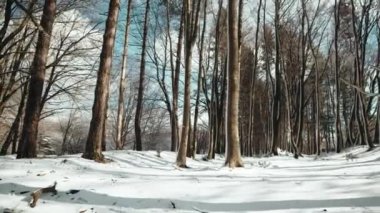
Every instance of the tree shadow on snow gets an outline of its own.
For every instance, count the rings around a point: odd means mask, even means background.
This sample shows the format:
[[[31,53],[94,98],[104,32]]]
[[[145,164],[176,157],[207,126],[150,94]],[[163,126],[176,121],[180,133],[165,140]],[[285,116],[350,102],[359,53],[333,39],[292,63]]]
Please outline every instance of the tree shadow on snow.
[[[136,209],[173,209],[174,204],[176,209],[187,210],[192,210],[196,209],[204,211],[226,211],[230,212],[243,211],[266,211],[271,210],[294,209],[325,208],[348,207],[380,207],[380,196],[355,198],[320,200],[290,200],[268,201],[247,202],[235,203],[213,203],[193,201],[188,201],[176,199],[145,198],[123,197],[117,197],[86,190],[82,190],[73,192],[71,191],[60,191],[55,195],[47,194],[42,196],[37,205],[36,208],[40,205],[47,205],[42,201],[51,201],[74,204],[80,204],[109,207],[111,209],[115,207],[122,207]],[[14,194],[18,196],[26,196],[22,201],[29,202],[30,200],[30,193],[38,188],[30,187],[18,184],[10,183],[0,184],[0,194]]]

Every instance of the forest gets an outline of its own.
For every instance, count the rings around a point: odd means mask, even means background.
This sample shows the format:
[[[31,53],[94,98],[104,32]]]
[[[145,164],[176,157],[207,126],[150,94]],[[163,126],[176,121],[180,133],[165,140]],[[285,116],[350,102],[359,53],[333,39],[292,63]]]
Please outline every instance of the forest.
[[[8,171],[11,165],[21,165],[28,160],[46,159],[46,165],[73,156],[84,168],[106,169],[101,166],[117,163],[123,171],[123,165],[158,169],[161,164],[150,158],[166,159],[162,164],[195,177],[206,164],[206,173],[215,167],[225,166],[241,175],[253,168],[281,168],[288,163],[299,170],[312,159],[318,162],[322,172],[331,165],[338,170],[358,159],[369,169],[379,171],[380,167],[368,163],[380,159],[378,147],[380,143],[380,2],[375,0],[94,0],[1,0],[0,5],[0,156],[0,174],[2,166]],[[253,203],[238,207],[228,206],[230,212],[257,210],[280,210],[287,205],[276,203],[278,208],[271,209],[265,203],[250,209]],[[182,209],[203,212],[224,210],[210,204],[184,204]],[[353,205],[379,207],[370,200],[360,201]],[[319,205],[305,205],[305,207],[339,207],[326,202]],[[263,179],[272,174],[262,170]],[[373,200],[380,198],[379,194],[374,193]],[[358,177],[367,175],[358,170]],[[328,164],[338,159],[340,164]],[[174,210],[176,201],[170,201]],[[145,203],[147,208],[155,205]],[[368,177],[379,177],[372,173]],[[337,209],[344,212],[348,209]]]
[[[227,1],[130,1],[126,2],[110,1],[105,24],[99,15],[88,15],[86,8],[96,7],[94,1],[28,1],[6,0],[0,7],[3,14],[0,34],[1,66],[0,103],[2,154],[17,153],[18,158],[37,157],[38,146],[49,145],[39,141],[54,134],[60,134],[61,143],[55,147],[55,154],[83,152],[85,158],[102,160],[102,150],[128,147],[139,151],[157,148],[150,146],[148,140],[163,134],[170,134],[170,151],[179,151],[177,165],[186,167],[185,156],[191,157],[198,153],[207,155],[207,159],[213,159],[216,153],[225,153],[226,145],[245,156],[269,154],[277,155],[278,149],[292,152],[296,158],[305,154],[319,154],[323,152],[339,152],[343,149],[357,145],[367,145],[370,150],[379,143],[380,27],[378,2],[371,0],[312,1],[308,0],[277,1],[238,1],[237,24],[228,26]],[[53,126],[54,118],[57,128],[39,135],[39,122]],[[80,117],[87,118],[87,124],[80,124]],[[238,48],[237,56],[232,54],[233,48]],[[236,64],[228,63],[238,57]]]

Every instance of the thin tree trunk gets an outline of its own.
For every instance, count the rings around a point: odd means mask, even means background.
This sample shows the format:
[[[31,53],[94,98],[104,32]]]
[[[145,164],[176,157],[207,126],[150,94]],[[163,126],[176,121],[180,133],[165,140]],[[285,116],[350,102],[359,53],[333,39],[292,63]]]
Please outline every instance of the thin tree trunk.
[[[0,30],[0,44],[3,40],[3,39],[5,36],[11,20],[12,14],[12,6],[14,2],[14,0],[6,0],[5,10],[3,24],[2,22],[2,26]]]
[[[31,68],[31,75],[29,83],[29,91],[26,106],[22,132],[17,154],[17,158],[33,158],[37,156],[37,148],[38,126],[40,118],[41,98],[45,77],[46,66],[54,20],[56,12],[56,0],[45,0],[42,18],[40,24],[41,28],[39,32],[37,43],[36,50]]]
[[[204,44],[204,40],[206,28],[207,8],[207,0],[205,0],[204,3],[204,11],[203,15],[204,17],[202,30],[200,40],[199,60],[197,89],[197,94],[196,99],[194,116],[193,133],[192,144],[193,150],[192,157],[195,158],[195,156],[197,148],[197,127],[199,110],[200,94],[201,87],[202,83],[202,75],[204,67],[203,66],[203,60]]]
[[[297,137],[296,142],[298,150],[302,153],[302,151],[301,147],[304,142],[302,139],[303,130],[304,116],[304,78],[306,70],[307,57],[306,52],[306,46],[307,38],[305,34],[306,8],[306,4],[305,0],[302,0],[302,9],[301,30],[301,72],[299,80],[299,92],[298,113],[297,122],[298,126],[297,131]],[[298,153],[294,154],[298,156]]]
[[[351,6],[352,28],[354,36],[355,58],[355,73],[356,81],[355,83],[358,88],[363,88],[364,76],[363,78],[364,72],[365,54],[368,35],[368,23],[366,23],[363,30],[362,22],[360,25],[360,37],[358,34],[356,26],[355,17],[356,12],[355,11],[355,5],[353,0],[351,0]],[[356,90],[355,92],[357,96],[358,100],[358,108],[357,108],[359,128],[361,134],[362,144],[368,144],[370,149],[374,149],[374,146],[369,133],[368,122],[368,118],[365,106],[365,102],[362,93]],[[362,16],[364,17],[368,11],[362,11]],[[369,5],[365,5],[371,8],[372,1],[370,1]],[[364,35],[362,35],[362,31],[364,31]]]
[[[141,57],[140,70],[140,77],[138,94],[136,110],[135,121],[135,128],[136,146],[136,150],[138,151],[142,151],[142,136],[141,127],[140,125],[142,116],[143,100],[144,93],[145,69],[145,64],[146,48],[148,32],[148,25],[150,4],[150,0],[147,0],[146,3],[145,16],[144,20],[143,33],[143,40]]]
[[[17,114],[14,121],[4,142],[0,152],[0,155],[6,155],[10,145],[13,143],[15,145],[16,145],[19,134],[19,132],[21,121],[24,111],[26,97],[28,93],[28,85],[29,84],[25,83],[18,108]],[[17,147],[12,147],[12,153],[13,155]]]
[[[276,54],[275,61],[275,89],[273,97],[272,118],[272,127],[273,125],[272,134],[272,152],[274,155],[278,155],[278,153],[277,149],[279,148],[280,132],[279,125],[280,127],[281,107],[281,99],[280,101],[281,93],[280,95],[281,89],[281,84],[280,61],[280,49],[279,44],[280,46],[279,29],[280,25],[279,20],[280,22],[280,16],[279,12],[280,8],[280,0],[275,0],[275,50]]]
[[[220,29],[220,25],[221,13],[223,5],[223,0],[219,0],[219,4],[218,8],[216,24],[215,35],[215,43],[214,50],[215,48],[214,59],[214,65],[212,75],[211,101],[210,105],[209,116],[209,141],[208,154],[207,159],[213,159],[215,155],[215,150],[218,132],[218,117],[217,119],[218,109],[217,105],[218,101],[218,90],[217,86],[218,82],[218,74],[219,61]]]
[[[98,162],[104,161],[104,157],[102,153],[103,130],[104,126],[105,119],[105,115],[107,108],[107,99],[109,88],[110,77],[110,73],[112,66],[112,57],[115,41],[116,29],[120,3],[119,0],[111,0],[109,6],[108,18],[107,18],[105,31],[103,39],[103,44],[100,59],[99,69],[97,79],[94,102],[92,109],[92,117],[86,144],[85,150],[82,156],[84,158],[94,160]]]
[[[254,63],[250,87],[250,108],[249,106],[250,111],[248,129],[249,132],[248,139],[250,146],[254,143],[253,137],[253,133],[254,129],[253,130],[253,125],[255,121],[254,115],[255,113],[255,86],[257,72],[258,62],[258,54],[259,46],[258,46],[260,27],[260,19],[262,3],[262,0],[259,0],[259,3],[257,13],[256,31],[255,36],[255,42]],[[250,147],[251,153],[253,153],[252,148],[252,147]]]
[[[189,133],[190,117],[190,104],[191,82],[191,76],[192,54],[193,48],[197,35],[198,26],[198,22],[200,7],[200,0],[196,4],[190,0],[184,0],[184,11],[185,49],[185,78],[184,106],[182,124],[181,140],[176,161],[177,166],[181,167],[186,168],[186,158],[188,138]]]
[[[377,39],[377,59],[376,66],[377,67],[376,74],[376,79],[378,91],[379,95],[380,93],[380,13],[378,10],[377,15],[378,20],[377,27],[377,32],[378,30]],[[377,114],[375,127],[374,138],[374,143],[380,144],[380,96],[378,97],[377,98]]]
[[[179,85],[179,78],[181,63],[182,49],[184,25],[183,23],[184,21],[184,8],[182,8],[182,12],[180,22],[179,33],[177,43],[177,45],[175,67],[174,67],[173,63],[172,44],[170,34],[169,32],[170,50],[170,57],[172,73],[172,94],[173,98],[172,103],[171,124],[171,151],[176,151],[179,141],[179,136],[178,117],[177,113],[178,111],[178,107]],[[168,31],[170,28],[169,17],[168,20]],[[169,15],[167,10],[167,12],[167,18]]]
[[[123,125],[123,119],[125,116],[125,102],[124,100],[126,84],[126,80],[128,52],[129,27],[130,26],[131,18],[131,12],[132,4],[133,0],[128,0],[127,13],[126,24],[125,28],[124,41],[123,51],[122,62],[122,66],[120,74],[119,90],[118,105],[117,115],[116,128],[116,149],[119,150],[123,149],[122,135],[123,129],[122,131]]]
[[[339,33],[340,27],[340,9],[341,1],[339,0],[335,0],[335,8],[334,12],[335,18],[335,33],[334,37],[335,55],[335,84],[336,90],[335,103],[336,101],[335,110],[336,115],[335,120],[335,124],[336,144],[337,142],[336,151],[338,153],[340,153],[341,149],[341,144],[342,139],[341,134],[340,110],[340,84],[339,79],[340,61],[339,57],[338,40]]]

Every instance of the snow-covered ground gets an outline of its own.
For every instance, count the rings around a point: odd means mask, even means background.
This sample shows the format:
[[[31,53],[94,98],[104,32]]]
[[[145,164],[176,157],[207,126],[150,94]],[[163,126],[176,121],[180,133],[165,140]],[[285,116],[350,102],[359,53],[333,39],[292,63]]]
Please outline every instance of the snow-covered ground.
[[[367,153],[363,146],[340,154],[320,157],[308,156],[297,160],[285,155],[267,158],[244,158],[245,168],[231,169],[223,167],[223,158],[219,157],[212,161],[202,161],[200,156],[195,160],[188,159],[189,169],[179,169],[174,166],[175,153],[163,152],[159,158],[156,152],[113,151],[104,153],[113,161],[104,165],[80,158],[80,155],[19,160],[15,160],[14,156],[0,157],[0,212],[45,212],[49,213],[94,212],[257,212],[380,212],[380,148]],[[44,194],[35,208],[29,207],[30,193],[39,188],[51,185],[57,180],[58,195]]]

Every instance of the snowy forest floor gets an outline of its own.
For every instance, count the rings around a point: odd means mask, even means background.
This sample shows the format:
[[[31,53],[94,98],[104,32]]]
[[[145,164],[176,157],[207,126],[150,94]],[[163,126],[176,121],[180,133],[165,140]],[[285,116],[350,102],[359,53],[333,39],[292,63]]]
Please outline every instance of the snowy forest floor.
[[[197,156],[196,160],[188,159],[189,169],[177,169],[174,163],[176,154],[171,152],[162,152],[160,157],[153,151],[140,152],[130,151],[110,151],[105,153],[106,157],[112,160],[110,163],[102,164],[83,159],[78,155],[62,156],[58,157],[54,156],[38,159],[15,160],[15,156],[0,157],[0,212],[46,212],[50,213],[93,212],[253,212],[380,212],[380,147],[368,153],[365,147],[358,147],[339,154],[323,155],[319,157],[307,156],[297,160],[284,153],[277,157],[244,158],[245,168],[230,169],[223,166],[224,159],[219,156],[213,161],[203,161],[201,156]],[[34,208],[29,207],[30,193],[38,188],[50,186],[57,180],[57,195],[44,194]]]

